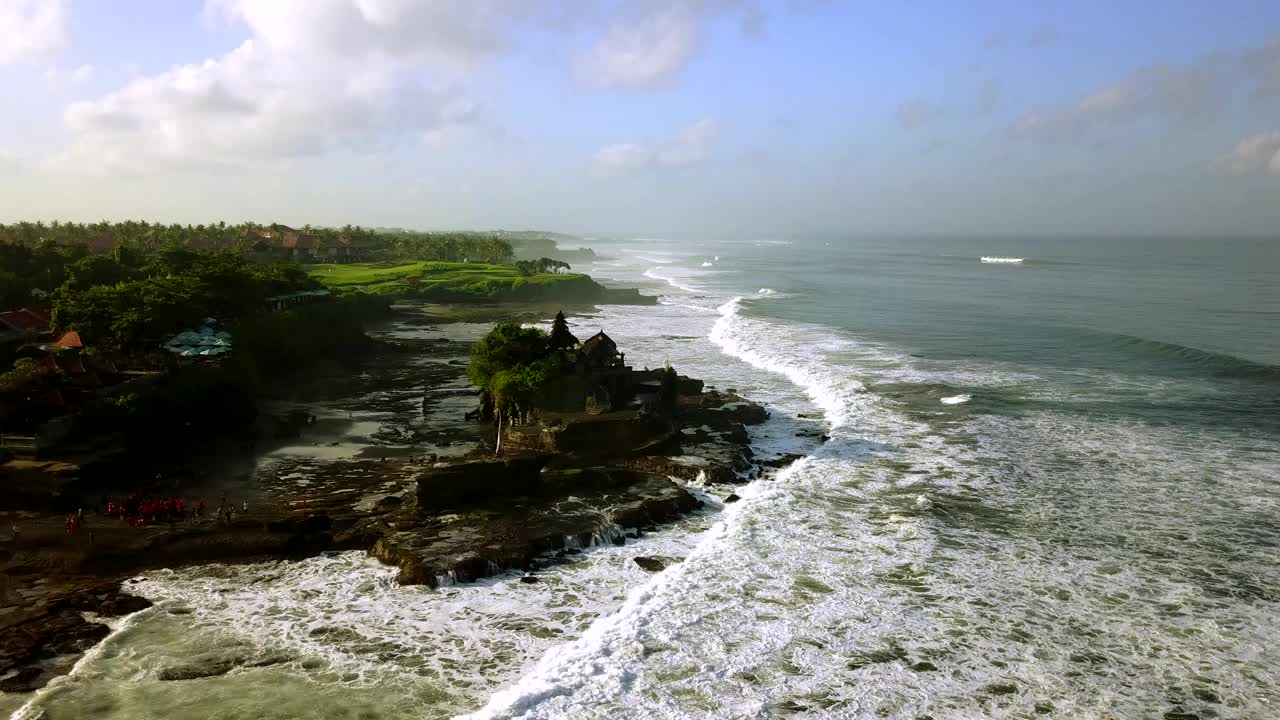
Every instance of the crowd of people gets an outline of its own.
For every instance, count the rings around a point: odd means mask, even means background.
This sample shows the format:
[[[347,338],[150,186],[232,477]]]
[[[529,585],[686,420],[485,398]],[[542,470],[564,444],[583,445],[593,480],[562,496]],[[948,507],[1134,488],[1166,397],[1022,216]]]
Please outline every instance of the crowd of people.
[[[181,522],[199,522],[205,520],[207,508],[205,500],[201,499],[192,504],[181,498],[157,497],[134,492],[122,502],[111,500],[105,500],[105,515],[110,518],[116,518],[134,527],[167,523],[171,525]],[[220,523],[231,524],[234,518],[235,507],[228,503],[224,495],[216,511],[215,518]],[[78,515],[68,518],[68,532],[74,536],[73,522],[78,518],[81,525],[83,524],[83,510]],[[242,508],[247,513],[247,503],[243,503]]]

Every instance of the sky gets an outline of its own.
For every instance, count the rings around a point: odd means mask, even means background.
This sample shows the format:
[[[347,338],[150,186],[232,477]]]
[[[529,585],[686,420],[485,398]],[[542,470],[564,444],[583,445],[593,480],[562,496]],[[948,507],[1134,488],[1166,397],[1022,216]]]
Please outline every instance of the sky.
[[[0,0],[0,220],[246,221],[451,229],[532,228],[588,234],[1062,234],[1235,236],[1280,234],[1280,4],[1272,0],[1076,0],[1070,3],[946,0],[897,3],[823,0]]]

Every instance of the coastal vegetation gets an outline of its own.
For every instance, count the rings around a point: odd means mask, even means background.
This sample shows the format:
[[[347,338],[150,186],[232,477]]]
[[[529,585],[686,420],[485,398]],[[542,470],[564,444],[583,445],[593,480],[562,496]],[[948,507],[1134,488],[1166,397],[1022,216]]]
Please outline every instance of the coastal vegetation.
[[[445,302],[485,300],[554,301],[595,302],[606,297],[609,292],[585,274],[551,271],[568,268],[564,263],[549,260],[542,264],[535,263],[521,266],[478,263],[418,262],[393,261],[370,263],[310,265],[306,268],[310,277],[335,292],[344,293],[356,291]]]
[[[542,330],[510,322],[499,324],[472,348],[467,376],[482,392],[482,407],[491,408],[496,422],[497,434],[495,453],[501,453],[503,423],[528,413],[556,375],[557,369],[548,351],[548,336]]]
[[[201,252],[175,246],[148,255],[119,248],[110,255],[86,256],[67,268],[67,281],[52,294],[52,320],[57,329],[76,329],[86,343],[107,351],[127,353],[157,347],[165,337],[205,318],[243,318],[260,311],[268,297],[311,289],[317,286],[298,266],[252,262],[235,252],[222,250]]]
[[[44,290],[56,284],[53,277],[39,274],[49,265],[43,261],[65,252],[76,254],[104,253],[121,247],[150,253],[163,248],[182,247],[199,250],[230,250],[264,259],[316,262],[327,259],[354,260],[412,260],[458,262],[510,263],[515,256],[511,243],[494,233],[462,232],[379,231],[357,226],[296,228],[276,223],[265,225],[251,222],[190,225],[150,223],[144,221],[104,222],[90,224],[25,222],[0,226],[0,246],[29,249],[37,272],[16,276],[44,283]],[[10,265],[0,256],[0,266]],[[13,271],[5,266],[0,272]],[[0,283],[1,288],[12,283]]]

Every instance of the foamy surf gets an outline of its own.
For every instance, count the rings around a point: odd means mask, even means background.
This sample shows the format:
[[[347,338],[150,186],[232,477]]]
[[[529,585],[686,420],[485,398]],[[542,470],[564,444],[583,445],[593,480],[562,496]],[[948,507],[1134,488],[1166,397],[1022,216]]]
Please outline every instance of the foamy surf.
[[[940,403],[947,405],[954,405],[966,403],[971,400],[971,396],[968,394],[959,394],[959,395],[944,397],[940,399]]]
[[[701,292],[700,289],[687,284],[673,277],[659,273],[656,268],[644,272],[643,275],[651,279],[665,282],[672,287],[686,292],[695,293]]]
[[[1018,264],[1024,262],[1025,258],[1017,257],[985,256],[981,256],[980,261],[983,263],[1008,264]]]
[[[765,493],[777,491],[756,483],[742,488],[740,502],[725,507],[723,518],[704,533],[687,558],[655,574],[650,581],[631,591],[619,611],[595,622],[577,641],[549,649],[532,670],[511,687],[494,694],[482,709],[460,717],[456,720],[495,720],[520,717],[530,713],[549,700],[577,694],[590,684],[612,687],[625,682],[634,669],[630,666],[644,650],[636,638],[649,622],[649,613],[669,596],[680,594],[685,575],[691,564],[725,550],[723,544],[738,516],[748,511],[755,500]]]

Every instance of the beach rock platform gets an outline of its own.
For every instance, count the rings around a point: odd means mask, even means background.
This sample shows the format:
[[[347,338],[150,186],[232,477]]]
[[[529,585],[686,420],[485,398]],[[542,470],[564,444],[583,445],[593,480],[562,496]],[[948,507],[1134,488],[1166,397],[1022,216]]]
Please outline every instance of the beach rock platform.
[[[384,563],[399,567],[398,582],[432,586],[472,581],[513,569],[536,570],[547,553],[609,544],[623,537],[625,529],[667,523],[696,508],[701,503],[683,487],[664,476],[626,471],[582,471],[598,487],[579,487],[571,497],[552,493],[512,497],[424,517],[402,529],[390,531],[375,542],[369,553]]]

